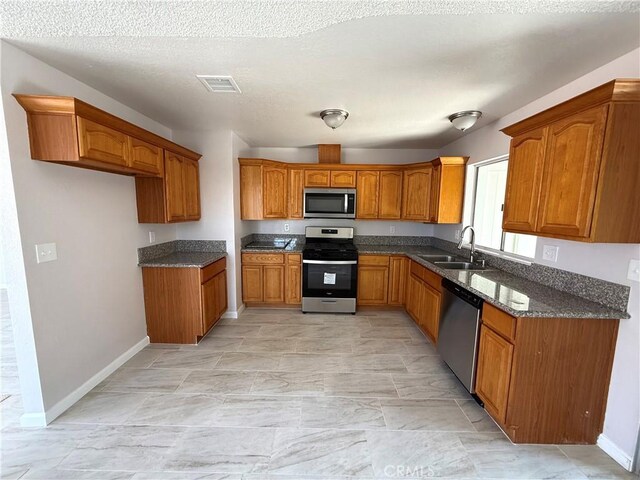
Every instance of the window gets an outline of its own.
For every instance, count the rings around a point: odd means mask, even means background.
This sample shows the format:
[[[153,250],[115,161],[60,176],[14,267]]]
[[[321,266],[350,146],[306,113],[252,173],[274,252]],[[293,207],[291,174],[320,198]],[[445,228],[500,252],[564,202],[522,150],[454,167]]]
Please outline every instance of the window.
[[[470,166],[471,172],[475,181],[472,210],[471,222],[476,232],[476,246],[531,258],[535,257],[536,240],[535,236],[503,232],[502,227],[503,205],[505,195],[508,159],[502,158],[498,160]]]

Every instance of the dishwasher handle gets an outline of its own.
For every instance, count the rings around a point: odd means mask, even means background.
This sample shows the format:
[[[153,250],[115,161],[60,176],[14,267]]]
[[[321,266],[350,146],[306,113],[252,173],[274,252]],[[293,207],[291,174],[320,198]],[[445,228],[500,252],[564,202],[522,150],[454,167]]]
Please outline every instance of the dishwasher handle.
[[[449,280],[445,278],[442,281],[442,287],[446,289],[458,297],[479,310],[482,306],[483,302],[482,298],[470,292],[464,288]]]

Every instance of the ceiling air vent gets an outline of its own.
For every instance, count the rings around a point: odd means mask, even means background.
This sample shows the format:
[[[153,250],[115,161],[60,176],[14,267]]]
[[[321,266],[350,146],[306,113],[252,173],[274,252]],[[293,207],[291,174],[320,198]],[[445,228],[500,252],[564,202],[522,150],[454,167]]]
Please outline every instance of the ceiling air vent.
[[[216,93],[241,93],[241,91],[231,76],[196,75],[198,79],[202,82],[209,91]]]

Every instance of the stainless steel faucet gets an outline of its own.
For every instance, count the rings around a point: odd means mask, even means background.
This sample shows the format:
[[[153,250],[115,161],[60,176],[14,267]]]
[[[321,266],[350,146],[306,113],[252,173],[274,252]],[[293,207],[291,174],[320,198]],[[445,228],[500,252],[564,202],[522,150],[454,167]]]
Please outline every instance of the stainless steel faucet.
[[[470,247],[470,262],[473,263],[475,258],[475,231],[472,225],[466,225],[462,230],[460,234],[460,238],[459,242],[457,246],[458,249],[462,249],[462,245],[463,245],[465,233],[469,228],[471,232]]]

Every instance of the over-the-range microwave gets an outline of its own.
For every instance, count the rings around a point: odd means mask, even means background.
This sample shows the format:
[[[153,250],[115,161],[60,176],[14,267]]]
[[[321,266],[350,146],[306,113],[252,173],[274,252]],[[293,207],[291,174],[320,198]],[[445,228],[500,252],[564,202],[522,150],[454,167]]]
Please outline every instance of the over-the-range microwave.
[[[355,218],[356,198],[356,189],[334,188],[304,188],[304,218]]]

